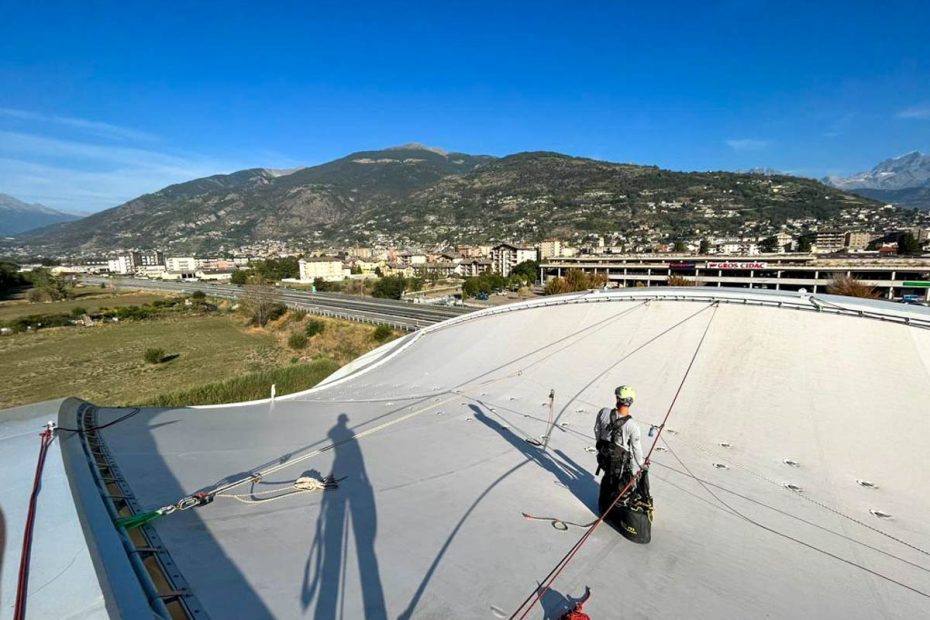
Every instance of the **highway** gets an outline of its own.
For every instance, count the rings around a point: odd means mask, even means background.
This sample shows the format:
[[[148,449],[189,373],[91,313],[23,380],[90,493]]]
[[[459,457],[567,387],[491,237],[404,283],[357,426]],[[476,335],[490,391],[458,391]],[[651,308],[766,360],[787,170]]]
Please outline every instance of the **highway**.
[[[395,328],[411,331],[471,312],[472,308],[439,306],[405,302],[397,300],[363,297],[333,293],[312,293],[308,291],[278,287],[280,301],[289,307],[304,310],[313,314],[375,324],[387,324]],[[154,280],[127,278],[106,278],[86,276],[81,281],[91,284],[105,283],[112,286],[181,293],[201,290],[210,296],[228,299],[238,299],[244,291],[238,285],[203,282],[169,282]]]

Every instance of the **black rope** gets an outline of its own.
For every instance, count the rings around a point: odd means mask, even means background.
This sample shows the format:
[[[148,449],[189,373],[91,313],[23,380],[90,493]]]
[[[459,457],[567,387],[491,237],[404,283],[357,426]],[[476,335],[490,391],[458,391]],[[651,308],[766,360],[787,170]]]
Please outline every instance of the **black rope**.
[[[116,419],[104,424],[80,429],[57,426],[56,425],[55,430],[60,431],[64,431],[80,433],[99,431],[114,425],[138,414],[142,410],[139,408],[133,408],[133,410],[126,414]]]

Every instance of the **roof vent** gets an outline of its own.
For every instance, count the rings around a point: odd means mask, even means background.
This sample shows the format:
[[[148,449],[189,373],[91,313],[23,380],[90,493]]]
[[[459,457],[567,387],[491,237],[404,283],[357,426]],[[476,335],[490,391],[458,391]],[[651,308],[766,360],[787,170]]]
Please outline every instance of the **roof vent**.
[[[783,459],[784,464],[797,468],[800,466],[799,462],[795,460],[787,458]]]
[[[720,442],[720,444],[719,445],[724,448],[728,448],[728,449],[732,447],[732,444],[728,442]]]
[[[655,446],[654,450],[661,452],[667,452],[668,450],[668,448],[663,446]]]
[[[718,469],[727,470],[729,469],[729,466],[725,464],[721,463],[715,463],[712,463],[713,467]]]
[[[596,453],[597,451],[597,449],[595,447],[591,446],[587,446],[586,448],[585,446],[585,451],[589,453]]]
[[[870,509],[870,513],[875,516],[882,519],[891,519],[892,515],[883,511],[875,509]]]
[[[796,492],[800,493],[802,490],[802,488],[794,483],[787,482],[782,485],[787,489]]]
[[[670,428],[666,428],[665,431],[670,434],[673,435],[677,435],[678,433],[678,431]]]
[[[870,489],[877,489],[878,485],[869,481],[865,480],[857,479],[856,483],[861,486]]]

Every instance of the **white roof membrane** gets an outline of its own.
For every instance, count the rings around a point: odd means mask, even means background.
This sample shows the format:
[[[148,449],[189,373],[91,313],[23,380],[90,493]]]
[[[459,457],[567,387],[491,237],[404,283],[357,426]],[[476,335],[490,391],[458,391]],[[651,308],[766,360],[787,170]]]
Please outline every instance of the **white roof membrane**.
[[[549,521],[525,519],[522,513],[583,525],[596,518],[597,493],[592,428],[597,409],[611,405],[614,386],[629,383],[638,391],[633,413],[649,449],[647,429],[663,420],[704,331],[708,332],[653,455],[650,474],[656,509],[650,545],[634,545],[605,524],[591,537],[529,617],[556,618],[590,586],[593,594],[585,609],[593,617],[773,617],[914,618],[930,604],[930,493],[923,479],[930,447],[930,331],[927,311],[825,298],[820,310],[802,295],[672,289],[569,296],[461,317],[394,342],[317,388],[300,395],[236,406],[145,410],[100,433],[138,502],[148,510],[272,466],[280,468],[257,484],[241,485],[207,505],[163,517],[151,523],[206,613],[212,617],[507,618],[584,532],[574,524],[558,530]],[[339,488],[272,499],[302,475],[339,478]],[[547,450],[525,441],[547,434],[549,389],[555,390],[555,423]],[[125,412],[101,409],[101,424]]]

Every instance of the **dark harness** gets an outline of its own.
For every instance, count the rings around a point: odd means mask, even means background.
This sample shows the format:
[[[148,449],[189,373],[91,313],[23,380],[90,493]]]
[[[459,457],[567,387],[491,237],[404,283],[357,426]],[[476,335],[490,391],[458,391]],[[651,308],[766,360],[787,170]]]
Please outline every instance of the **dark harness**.
[[[622,427],[633,417],[629,415],[622,417],[617,415],[616,409],[611,409],[610,416],[610,422],[606,428],[609,432],[609,440],[598,439],[596,444],[598,469],[595,476],[603,469],[607,474],[620,475],[630,467],[631,452],[621,445],[622,439]]]

